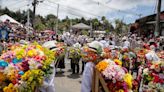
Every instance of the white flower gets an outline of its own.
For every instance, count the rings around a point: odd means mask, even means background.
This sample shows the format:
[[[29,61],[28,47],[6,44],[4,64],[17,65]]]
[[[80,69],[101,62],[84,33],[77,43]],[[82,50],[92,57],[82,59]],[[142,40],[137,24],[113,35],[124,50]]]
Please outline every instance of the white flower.
[[[143,70],[143,74],[146,75],[148,74],[149,70],[150,69],[146,68]]]

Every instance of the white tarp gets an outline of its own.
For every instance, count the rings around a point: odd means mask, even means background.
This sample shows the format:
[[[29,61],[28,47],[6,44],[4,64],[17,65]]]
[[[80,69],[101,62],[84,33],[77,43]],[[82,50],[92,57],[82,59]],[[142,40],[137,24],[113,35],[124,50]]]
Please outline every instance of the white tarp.
[[[5,22],[7,19],[10,20],[11,23],[16,23],[14,24],[22,25],[20,23],[11,17],[6,14],[0,16],[0,21]]]

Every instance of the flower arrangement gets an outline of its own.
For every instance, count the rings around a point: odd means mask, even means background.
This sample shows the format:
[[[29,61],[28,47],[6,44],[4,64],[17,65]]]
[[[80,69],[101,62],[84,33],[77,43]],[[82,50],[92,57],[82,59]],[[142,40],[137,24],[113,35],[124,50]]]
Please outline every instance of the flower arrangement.
[[[59,42],[57,43],[56,44],[56,48],[52,50],[56,58],[56,59],[60,59],[64,57],[66,52],[66,47],[63,42]]]
[[[164,51],[161,51],[157,53],[158,57],[161,57],[159,58],[164,59]]]
[[[105,70],[109,64],[108,65],[108,61],[107,63],[105,60],[100,62],[96,65],[96,67],[100,72]]]
[[[142,62],[141,63],[145,61],[145,54],[148,52],[146,50],[142,49],[141,49],[135,53],[137,53],[138,62]]]
[[[35,88],[41,85],[45,77],[51,74],[51,69],[50,71],[51,66],[50,65],[54,60],[55,59],[54,54],[53,52],[43,47],[36,43],[32,43],[34,44],[24,45],[13,45],[11,48],[11,50],[6,52],[1,55],[0,60],[0,86],[1,84],[0,90],[2,90],[5,92],[34,92]]]
[[[81,56],[81,50],[79,48],[71,47],[69,49],[69,58],[80,58]]]
[[[85,61],[90,62],[94,62],[98,61],[101,56],[94,50],[88,47],[84,47],[82,51],[82,57],[84,60]]]
[[[118,64],[119,61],[119,63],[122,61],[117,60],[117,59],[113,61],[109,59],[106,59],[102,61],[97,64],[96,67],[101,73],[104,78],[106,81],[108,87],[111,92],[128,92],[132,89],[132,85],[133,79],[131,74],[127,73],[127,70]]]
[[[162,76],[164,76],[163,72],[164,68],[163,69],[164,65],[164,62],[162,61],[158,61],[160,62],[154,62],[150,64],[149,65],[147,69],[146,67],[143,71],[143,89],[148,91],[149,90],[153,92],[155,91],[155,90],[159,92],[163,92],[164,90],[164,84],[163,86],[164,82],[164,77]]]
[[[103,48],[102,56],[105,60],[106,59],[112,58],[111,51],[109,48]]]

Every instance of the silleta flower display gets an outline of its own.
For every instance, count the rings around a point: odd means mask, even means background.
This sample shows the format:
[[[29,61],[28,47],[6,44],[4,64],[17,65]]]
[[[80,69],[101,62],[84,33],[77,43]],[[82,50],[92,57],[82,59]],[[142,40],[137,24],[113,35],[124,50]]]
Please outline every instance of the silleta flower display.
[[[2,90],[5,92],[34,92],[36,88],[42,85],[45,77],[51,74],[52,70],[48,68],[51,68],[50,64],[54,61],[54,53],[51,51],[43,47],[36,43],[32,43],[34,44],[24,45],[13,45],[11,48],[11,50],[6,52],[1,55],[0,60],[0,90]]]

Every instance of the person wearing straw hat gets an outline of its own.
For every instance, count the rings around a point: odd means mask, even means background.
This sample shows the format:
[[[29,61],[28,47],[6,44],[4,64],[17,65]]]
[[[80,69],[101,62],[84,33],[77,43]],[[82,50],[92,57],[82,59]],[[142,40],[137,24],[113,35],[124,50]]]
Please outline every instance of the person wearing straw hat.
[[[92,60],[93,58],[91,56],[90,58],[92,58],[92,59],[90,59],[88,61],[85,66],[84,71],[82,77],[82,79],[81,92],[91,92],[92,84],[93,68],[94,70],[95,63],[97,63],[101,57],[100,58],[102,51],[102,44],[101,43],[97,41],[94,41],[88,44],[88,46],[90,51],[88,52],[94,52],[91,54],[95,53],[96,56],[94,60]]]

